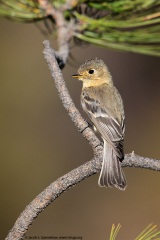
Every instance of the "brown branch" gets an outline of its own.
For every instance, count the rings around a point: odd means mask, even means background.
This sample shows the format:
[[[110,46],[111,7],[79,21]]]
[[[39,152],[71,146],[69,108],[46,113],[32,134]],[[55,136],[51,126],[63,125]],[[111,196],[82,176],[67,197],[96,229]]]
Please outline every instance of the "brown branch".
[[[36,217],[50,204],[64,192],[78,183],[92,175],[98,173],[101,168],[101,162],[100,158],[96,157],[94,159],[84,164],[61,177],[51,184],[31,202],[25,209],[21,214],[15,223],[13,227],[7,236],[6,240],[18,240],[22,239],[25,235],[29,227],[33,222]],[[151,159],[138,156],[133,153],[125,155],[125,159],[122,164],[123,167],[137,167],[154,170],[156,171],[160,171],[160,160]]]
[[[90,161],[73,170],[62,177],[61,177],[51,184],[30,203],[21,214],[15,223],[13,227],[6,238],[6,240],[17,240],[22,239],[25,235],[29,227],[33,222],[36,217],[52,202],[57,198],[64,192],[78,183],[92,175],[99,172],[101,168],[102,158],[102,151],[103,149],[98,138],[95,135],[93,131],[89,128],[87,123],[84,121],[79,112],[76,108],[69,94],[64,82],[62,74],[59,68],[56,60],[54,51],[50,47],[49,41],[45,41],[44,44],[45,48],[44,53],[46,59],[57,89],[60,98],[71,119],[75,125],[78,129],[91,145],[94,153],[94,158]],[[153,159],[141,157],[132,153],[130,154],[126,154],[121,166],[125,167],[135,167],[148,169],[158,171],[160,171],[160,160]]]
[[[95,154],[99,154],[99,150],[102,150],[101,142],[100,141],[96,136],[94,132],[89,128],[88,123],[84,120],[79,112],[75,106],[72,100],[67,88],[66,87],[65,82],[63,78],[61,70],[60,70],[56,60],[54,51],[52,50],[50,46],[49,41],[44,41],[44,47],[45,45],[44,54],[45,58],[48,64],[48,66],[51,72],[51,74],[54,80],[56,88],[57,88],[58,94],[61,100],[64,107],[67,111],[71,119],[75,125],[78,129],[91,145],[93,150]]]
[[[71,1],[68,1],[58,9],[54,8],[53,3],[47,0],[39,0],[39,3],[41,7],[45,10],[46,16],[51,16],[54,20],[56,24],[57,33],[58,51],[55,52],[56,58],[60,68],[62,69],[65,65],[70,51],[69,44],[72,38],[75,27],[73,20],[67,23],[64,17],[64,11],[73,7],[71,4]]]

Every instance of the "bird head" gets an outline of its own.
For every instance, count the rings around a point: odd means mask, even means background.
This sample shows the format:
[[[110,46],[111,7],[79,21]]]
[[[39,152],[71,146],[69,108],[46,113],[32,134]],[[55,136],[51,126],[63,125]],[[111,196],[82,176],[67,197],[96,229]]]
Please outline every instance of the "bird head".
[[[108,69],[104,62],[100,59],[96,58],[94,59],[88,60],[84,63],[82,64],[78,70],[78,74],[72,75],[73,78],[77,78],[83,82],[83,86],[85,87],[96,86],[106,83],[108,83],[112,82],[112,79]]]

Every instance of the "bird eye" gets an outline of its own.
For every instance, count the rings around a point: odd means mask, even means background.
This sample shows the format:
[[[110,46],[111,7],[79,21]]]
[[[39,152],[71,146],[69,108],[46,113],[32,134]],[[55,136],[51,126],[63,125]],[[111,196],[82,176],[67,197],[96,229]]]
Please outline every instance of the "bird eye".
[[[92,69],[88,71],[89,74],[93,74],[94,72],[94,70]]]

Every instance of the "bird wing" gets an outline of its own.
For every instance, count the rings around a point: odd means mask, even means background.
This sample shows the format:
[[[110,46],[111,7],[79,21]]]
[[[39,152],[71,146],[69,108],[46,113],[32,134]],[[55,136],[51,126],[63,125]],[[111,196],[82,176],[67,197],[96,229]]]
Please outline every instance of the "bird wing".
[[[82,107],[89,117],[101,135],[103,139],[104,139],[112,145],[116,152],[117,156],[121,159],[123,159],[123,146],[124,136],[125,126],[124,121],[126,120],[122,117],[120,122],[117,117],[116,119],[110,110],[105,107],[101,106],[99,101],[96,99],[91,98],[86,92],[81,99],[82,103]]]

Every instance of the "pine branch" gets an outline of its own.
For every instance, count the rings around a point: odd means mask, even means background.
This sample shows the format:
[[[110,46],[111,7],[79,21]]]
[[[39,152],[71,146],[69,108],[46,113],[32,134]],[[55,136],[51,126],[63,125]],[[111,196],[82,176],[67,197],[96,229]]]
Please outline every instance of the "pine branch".
[[[57,30],[57,38],[58,48],[59,48],[57,52],[55,52],[56,58],[59,64],[59,67],[62,69],[65,65],[70,51],[69,44],[73,36],[74,25],[73,21],[71,21],[67,23],[64,16],[64,11],[70,8],[71,7],[69,3],[67,2],[64,4],[58,9],[56,9],[50,1],[46,0],[39,0],[40,7],[44,10],[47,16],[51,16],[54,21],[55,21]]]
[[[102,159],[100,157],[97,157],[75,169],[53,182],[30,203],[21,214],[15,223],[13,227],[6,238],[6,240],[19,240],[23,238],[28,230],[29,226],[33,224],[34,220],[43,210],[60,196],[64,192],[68,190],[87,178],[99,172],[101,168]],[[151,159],[138,156],[133,153],[125,155],[125,159],[122,163],[122,167],[135,167],[153,170],[160,171],[160,160]]]
[[[49,41],[44,41],[44,55],[46,59],[57,89],[58,93],[63,105],[75,126],[82,134],[87,140],[91,146],[93,150],[94,158],[90,161],[73,170],[65,175],[61,177],[51,184],[32,201],[25,209],[21,214],[15,223],[13,227],[6,238],[6,240],[17,240],[22,239],[25,235],[29,227],[33,222],[36,217],[50,204],[64,192],[68,190],[83,180],[99,172],[101,168],[102,160],[102,153],[103,149],[99,140],[91,129],[81,116],[79,112],[75,106],[71,98],[67,89],[61,72],[57,63],[55,53],[50,46]],[[157,160],[138,156],[133,153],[125,155],[125,159],[122,163],[122,167],[134,167],[148,169],[156,171],[160,171],[160,160]]]
[[[126,0],[118,0],[107,1],[101,0],[97,1],[87,0],[37,0],[39,1],[31,0],[0,0],[0,16],[4,16],[17,21],[30,22],[41,21],[39,20],[50,21],[54,26],[54,31],[57,35],[57,42],[59,46],[58,55],[59,62],[61,62],[61,68],[64,66],[70,51],[69,47],[69,43],[73,38],[77,43],[77,40],[97,45],[104,47],[123,51],[127,51],[151,55],[156,56],[160,56],[160,40],[159,36],[160,28],[160,4],[158,0],[138,0],[134,1]]]

